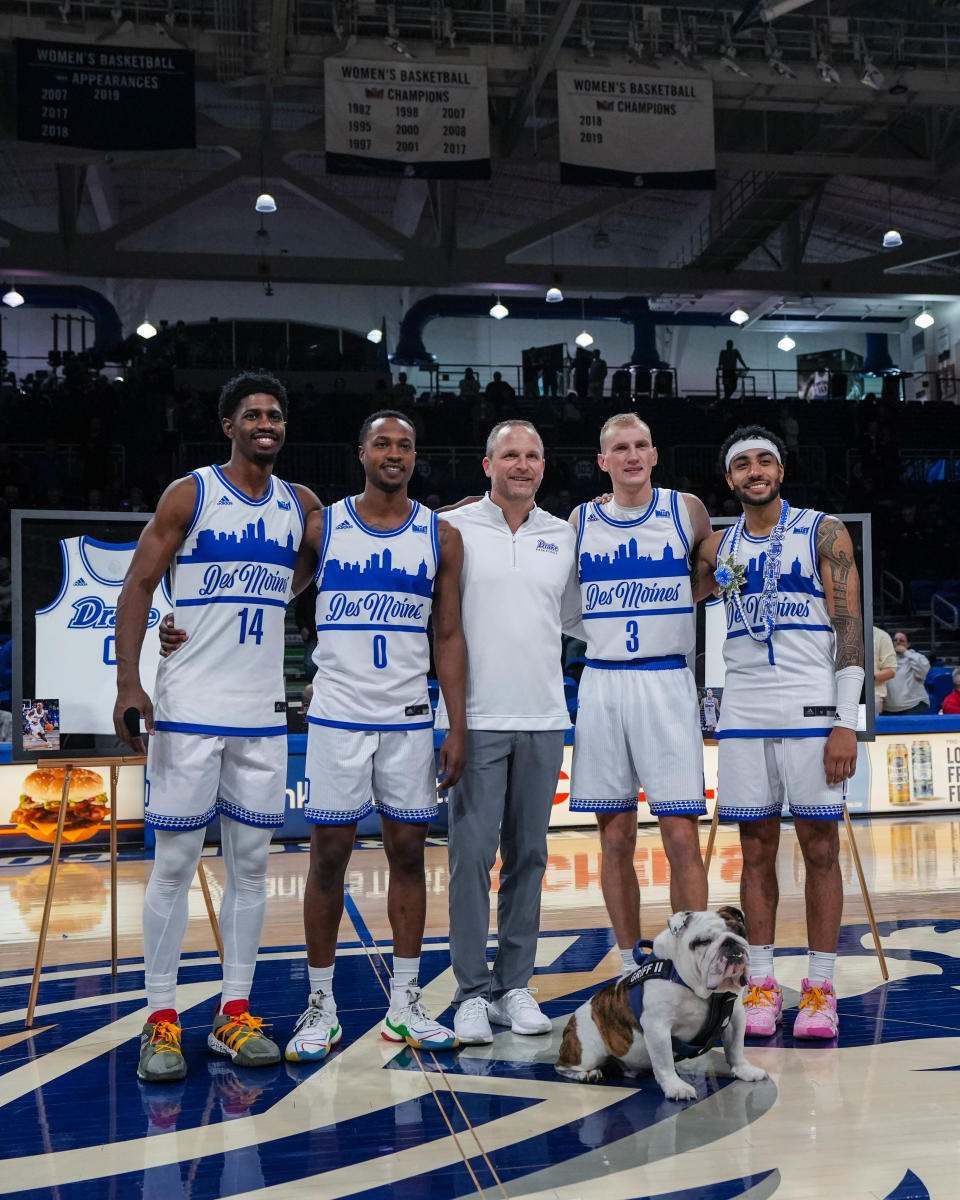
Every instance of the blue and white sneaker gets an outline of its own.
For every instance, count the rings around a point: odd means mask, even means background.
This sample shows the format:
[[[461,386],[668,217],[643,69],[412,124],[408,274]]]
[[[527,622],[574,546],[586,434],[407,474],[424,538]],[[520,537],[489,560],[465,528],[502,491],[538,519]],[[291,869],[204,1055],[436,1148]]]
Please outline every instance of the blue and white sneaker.
[[[318,1062],[326,1057],[331,1047],[341,1040],[342,1029],[339,1023],[334,998],[321,992],[312,992],[309,997],[308,1006],[298,1019],[293,1034],[285,1049],[285,1059],[290,1062]]]
[[[415,983],[405,988],[405,996],[392,998],[392,1003],[381,1025],[381,1035],[386,1041],[405,1042],[416,1049],[437,1050],[454,1049],[460,1044],[454,1032],[435,1021],[427,1013],[421,1000],[421,989]],[[398,1005],[396,999],[402,999]]]

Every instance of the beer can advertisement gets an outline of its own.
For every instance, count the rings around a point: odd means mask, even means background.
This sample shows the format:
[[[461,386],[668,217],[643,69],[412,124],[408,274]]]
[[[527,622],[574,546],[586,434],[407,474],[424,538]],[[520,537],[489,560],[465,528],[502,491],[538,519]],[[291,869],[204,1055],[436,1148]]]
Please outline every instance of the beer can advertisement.
[[[869,744],[870,776],[870,812],[905,812],[944,809],[960,805],[960,734],[952,733],[912,732],[886,735]]]

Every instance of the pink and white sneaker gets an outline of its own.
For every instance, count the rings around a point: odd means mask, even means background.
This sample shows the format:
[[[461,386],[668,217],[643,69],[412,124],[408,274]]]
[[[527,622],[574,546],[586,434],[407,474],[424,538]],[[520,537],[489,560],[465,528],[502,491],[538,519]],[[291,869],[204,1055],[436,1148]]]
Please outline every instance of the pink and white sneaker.
[[[775,1034],[777,1025],[781,1024],[783,1002],[782,991],[773,976],[765,977],[750,977],[743,1001],[746,1017],[745,1035],[752,1037],[769,1037]]]
[[[837,1037],[839,1024],[836,995],[831,981],[812,981],[804,978],[801,985],[802,995],[798,1014],[794,1023],[793,1034],[794,1038],[828,1040]]]

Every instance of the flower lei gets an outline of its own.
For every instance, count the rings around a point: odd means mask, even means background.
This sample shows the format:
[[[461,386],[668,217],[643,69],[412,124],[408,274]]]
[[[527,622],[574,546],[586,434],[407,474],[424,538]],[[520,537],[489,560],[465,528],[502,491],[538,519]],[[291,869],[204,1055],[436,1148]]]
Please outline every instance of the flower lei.
[[[789,505],[783,500],[781,510],[777,523],[769,534],[765,554],[764,577],[758,612],[761,625],[760,631],[755,630],[748,620],[739,594],[743,583],[737,581],[737,572],[742,570],[745,583],[745,568],[735,560],[744,525],[746,513],[742,514],[734,529],[729,556],[720,563],[721,569],[729,567],[734,578],[728,585],[728,589],[724,589],[717,572],[719,586],[731,599],[745,630],[754,641],[767,644],[770,664],[774,663],[772,636],[775,626],[778,601],[778,585],[781,566],[781,554]]]

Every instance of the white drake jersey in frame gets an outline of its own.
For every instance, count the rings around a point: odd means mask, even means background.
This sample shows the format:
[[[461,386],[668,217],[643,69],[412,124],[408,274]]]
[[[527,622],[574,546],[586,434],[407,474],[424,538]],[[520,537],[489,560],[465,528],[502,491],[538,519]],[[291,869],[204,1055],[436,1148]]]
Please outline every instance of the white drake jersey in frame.
[[[116,694],[115,620],[117,600],[137,543],[107,543],[85,535],[60,541],[63,566],[60,592],[52,603],[36,612],[36,659],[34,695],[60,698],[60,731],[114,735],[113,710]],[[145,691],[152,696],[160,657],[156,629],[164,613],[173,605],[163,579],[154,594],[140,657],[140,676]]]
[[[429,664],[428,625],[439,553],[436,515],[414,501],[407,521],[395,530],[384,531],[368,527],[359,519],[352,498],[343,499],[324,511],[324,539],[316,576],[318,595],[316,615],[317,645],[313,658],[317,666],[308,722],[348,729],[389,730],[429,728],[434,724],[426,680]]]
[[[198,488],[193,521],[171,567],[175,625],[188,633],[188,641],[160,663],[154,700],[155,724],[158,730],[237,736],[285,735],[287,731],[283,662],[285,611],[291,596],[292,577],[305,521],[294,487],[273,476],[265,496],[255,501],[234,486],[216,465],[192,472]]]

